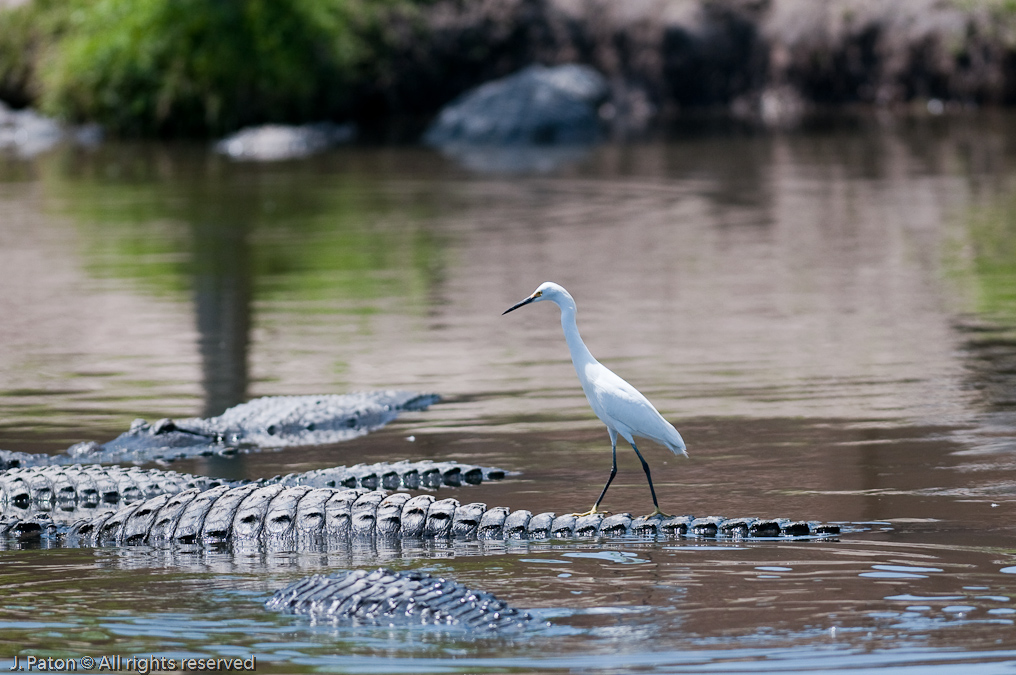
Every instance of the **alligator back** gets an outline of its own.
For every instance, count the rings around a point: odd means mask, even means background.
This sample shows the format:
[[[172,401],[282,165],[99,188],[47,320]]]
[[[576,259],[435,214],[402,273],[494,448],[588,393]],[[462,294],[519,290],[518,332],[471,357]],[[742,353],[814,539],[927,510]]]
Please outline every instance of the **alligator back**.
[[[329,621],[394,626],[419,625],[456,626],[468,629],[502,630],[521,627],[531,621],[531,616],[508,605],[490,593],[471,589],[451,580],[416,571],[395,572],[383,567],[371,572],[360,570],[326,576],[316,575],[302,579],[277,592],[265,604],[268,609],[309,616],[315,622]]]
[[[68,540],[83,545],[186,543],[220,543],[305,549],[318,549],[325,545],[374,538],[403,539],[434,539],[471,538],[497,540],[611,536],[668,536],[714,538],[749,538],[830,536],[840,533],[837,525],[780,519],[704,517],[633,517],[629,514],[575,516],[517,511],[475,503],[462,505],[455,499],[434,500],[429,494],[409,499],[403,492],[389,495],[379,491],[277,485],[220,487],[203,492],[195,489],[130,505],[111,515],[77,522],[68,531]],[[16,524],[11,519],[6,526],[9,531]]]
[[[18,468],[0,473],[0,514],[27,517],[36,512],[48,512],[56,521],[69,522],[115,510],[125,505],[163,494],[175,494],[193,488],[203,491],[222,485],[237,486],[244,482],[166,471],[114,466],[89,465]],[[342,466],[285,475],[256,482],[260,484],[341,488],[434,489],[501,479],[508,473],[501,469],[451,462],[403,462],[360,464],[348,467]]]

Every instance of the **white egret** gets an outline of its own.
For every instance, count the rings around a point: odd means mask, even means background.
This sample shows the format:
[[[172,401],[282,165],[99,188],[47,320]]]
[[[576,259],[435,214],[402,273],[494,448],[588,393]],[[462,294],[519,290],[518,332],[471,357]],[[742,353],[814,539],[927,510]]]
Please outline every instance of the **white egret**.
[[[607,427],[612,445],[612,469],[603,490],[590,511],[583,515],[595,514],[617,472],[616,447],[618,434],[632,446],[641,463],[649,484],[655,508],[653,515],[661,514],[648,465],[634,442],[634,436],[650,439],[666,447],[676,455],[687,456],[684,442],[680,434],[656,409],[644,395],[594,358],[580,337],[575,318],[576,302],[564,287],[552,282],[543,282],[533,294],[504,312],[506,314],[525,305],[546,300],[552,301],[560,308],[562,328],[579,381],[592,410]]]

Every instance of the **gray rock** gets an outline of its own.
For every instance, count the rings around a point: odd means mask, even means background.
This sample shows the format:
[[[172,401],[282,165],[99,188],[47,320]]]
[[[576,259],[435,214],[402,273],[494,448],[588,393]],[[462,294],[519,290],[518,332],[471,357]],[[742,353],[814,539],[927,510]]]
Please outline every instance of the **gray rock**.
[[[355,129],[352,124],[338,125],[330,123],[315,123],[298,126],[268,125],[246,128],[216,143],[215,150],[236,160],[257,161],[276,161],[302,158],[324,151],[333,146],[351,141],[355,135]]]
[[[82,145],[95,145],[102,140],[102,129],[97,125],[87,125],[79,127],[65,127],[53,119],[46,117],[31,109],[14,110],[0,101],[0,151],[12,151],[21,157],[31,157],[46,151],[63,141],[69,141]]]
[[[601,134],[599,110],[609,95],[608,82],[596,70],[584,65],[571,64],[553,67],[533,65],[513,75],[487,83],[464,94],[444,108],[424,136],[425,142],[438,147],[480,145],[505,146],[548,145],[586,145],[596,142]]]

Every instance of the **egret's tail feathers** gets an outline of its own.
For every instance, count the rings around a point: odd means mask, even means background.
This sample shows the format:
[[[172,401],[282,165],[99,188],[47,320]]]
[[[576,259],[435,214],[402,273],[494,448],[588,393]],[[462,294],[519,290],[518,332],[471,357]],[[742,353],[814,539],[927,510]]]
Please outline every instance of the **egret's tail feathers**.
[[[688,457],[685,444],[679,433],[675,431],[676,438],[671,439],[666,442],[666,446],[676,455]]]
[[[676,455],[688,456],[685,448],[685,444],[681,435],[673,426],[664,421],[665,429],[657,429],[652,433],[641,434],[637,432],[634,434],[654,441],[666,447]],[[632,443],[632,435],[627,431],[618,431],[629,443]]]

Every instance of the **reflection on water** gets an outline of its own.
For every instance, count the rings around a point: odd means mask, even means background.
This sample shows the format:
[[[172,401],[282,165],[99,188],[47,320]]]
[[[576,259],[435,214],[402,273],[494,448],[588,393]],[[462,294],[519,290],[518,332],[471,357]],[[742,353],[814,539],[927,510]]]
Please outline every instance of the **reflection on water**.
[[[242,393],[243,298],[250,292],[247,395],[400,386],[473,397],[459,424],[543,410],[577,414],[570,371],[556,319],[549,310],[504,320],[494,314],[547,278],[564,283],[579,300],[579,324],[595,355],[622,372],[669,414],[803,415],[969,422],[970,412],[956,346],[941,244],[945,227],[977,197],[968,187],[980,177],[948,170],[968,150],[965,128],[940,138],[925,129],[899,135],[877,130],[782,137],[709,137],[658,145],[601,148],[581,164],[553,176],[498,178],[469,175],[424,150],[345,150],[289,168],[236,165],[202,154],[143,148],[112,149],[75,161],[41,160],[39,181],[5,183],[6,265],[11,283],[28,289],[5,301],[25,322],[11,331],[12,348],[1,365],[13,389],[41,391],[74,383],[85,391],[64,401],[98,422],[112,399],[136,406],[141,383],[147,400],[133,415],[198,414]],[[526,408],[501,395],[506,385],[532,399]],[[231,327],[220,334],[207,323],[212,315]],[[201,317],[184,329],[180,311]],[[23,367],[37,357],[47,362],[43,370]]]
[[[494,672],[509,665],[529,672],[584,671],[692,672],[811,671],[940,664],[990,664],[1011,669],[1016,653],[1011,649],[1016,575],[1001,573],[993,552],[958,551],[951,547],[914,547],[857,539],[835,543],[700,545],[693,543],[666,546],[618,540],[581,544],[516,544],[501,551],[434,550],[418,560],[388,562],[398,567],[414,567],[486,588],[533,613],[536,623],[526,634],[472,636],[455,631],[314,625],[302,618],[266,612],[261,604],[277,588],[308,573],[349,567],[347,556],[277,554],[246,557],[198,551],[173,555],[146,549],[82,551],[23,551],[15,561],[3,553],[9,571],[2,650],[32,642],[46,653],[60,653],[59,643],[45,634],[79,634],[89,642],[82,653],[166,653],[202,656],[256,655],[265,670],[283,672],[295,663],[349,672],[441,671]],[[58,574],[78,569],[74,608],[65,603],[66,583]],[[31,574],[32,586],[21,586]]]
[[[509,175],[538,174],[546,174],[563,167],[576,164],[591,154],[593,147],[588,145],[560,146],[539,146],[449,145],[440,150],[467,169],[481,173]]]
[[[195,302],[202,367],[202,383],[206,398],[200,417],[213,417],[246,400],[248,380],[247,363],[251,310],[251,291],[250,252],[246,234],[246,222],[223,218],[194,227]]]
[[[908,666],[994,673],[1015,666],[1016,577],[1014,419],[1016,298],[1015,118],[984,116],[969,119],[843,123],[777,135],[710,130],[643,145],[599,147],[543,174],[489,175],[422,148],[345,148],[305,161],[266,166],[229,163],[202,148],[116,145],[0,164],[0,448],[59,451],[76,441],[111,439],[137,417],[210,415],[251,396],[396,387],[442,393],[445,403],[406,416],[384,431],[337,446],[177,462],[175,469],[234,478],[267,476],[360,461],[451,458],[521,471],[517,478],[441,495],[537,511],[571,512],[594,499],[609,472],[609,440],[580,393],[552,306],[502,317],[499,313],[547,279],[563,283],[577,299],[579,328],[593,353],[648,395],[687,439],[691,460],[678,460],[651,444],[645,448],[664,509],[699,515],[752,515],[883,524],[831,542],[643,541],[433,544],[391,550],[367,545],[325,554],[128,550],[10,550],[1,552],[0,656],[77,650],[258,656],[267,671],[326,669],[354,672],[642,671],[646,672],[884,670]],[[305,573],[381,563],[448,574],[533,611],[549,624],[524,637],[480,638],[428,632],[319,626],[264,612],[259,604],[275,589]],[[606,507],[640,513],[652,508],[634,453],[622,452]]]

